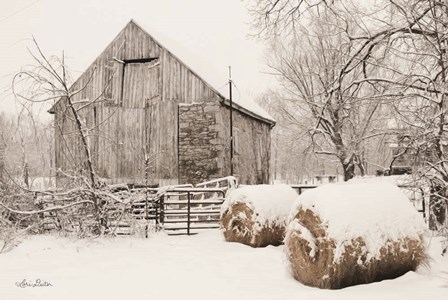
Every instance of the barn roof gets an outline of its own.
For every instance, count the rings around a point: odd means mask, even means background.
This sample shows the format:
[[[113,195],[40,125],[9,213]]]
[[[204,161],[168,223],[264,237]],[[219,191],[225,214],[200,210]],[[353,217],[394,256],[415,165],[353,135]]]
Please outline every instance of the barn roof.
[[[230,101],[224,96],[212,85],[196,72],[189,65],[184,62],[184,59],[190,61],[195,61],[197,65],[201,63],[198,60],[199,55],[192,55],[189,50],[184,48],[181,44],[175,42],[171,38],[160,33],[157,33],[156,36],[149,34],[147,30],[133,19],[132,18],[125,28],[131,23],[136,26],[152,39],[154,42],[167,51],[201,80],[214,92],[221,98],[221,103],[226,106],[230,106]],[[234,98],[232,106],[235,109],[244,114],[269,124],[272,126],[275,125],[275,120],[263,109],[256,103],[249,99],[245,101],[235,100]],[[53,107],[47,112],[54,113]]]

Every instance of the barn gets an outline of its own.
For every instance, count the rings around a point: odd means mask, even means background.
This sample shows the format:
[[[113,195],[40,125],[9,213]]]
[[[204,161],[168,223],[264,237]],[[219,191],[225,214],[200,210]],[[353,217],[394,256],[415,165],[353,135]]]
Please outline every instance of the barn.
[[[270,182],[270,132],[276,122],[259,108],[233,102],[231,107],[229,101],[168,49],[132,19],[71,87],[71,100],[75,103],[82,120],[96,174],[110,183],[140,183],[164,185],[169,184],[194,183],[230,175],[232,170],[241,182],[246,184],[265,183]],[[55,136],[55,164],[58,182],[74,171],[83,171],[85,159],[73,116],[68,108],[67,99],[61,97],[48,112],[54,114]],[[231,152],[231,122],[233,135],[233,156]]]

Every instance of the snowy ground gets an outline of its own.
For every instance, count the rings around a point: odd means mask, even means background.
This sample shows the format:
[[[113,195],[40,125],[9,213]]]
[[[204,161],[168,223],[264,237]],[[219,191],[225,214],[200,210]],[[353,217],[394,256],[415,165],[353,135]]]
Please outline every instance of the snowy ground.
[[[196,236],[168,236],[163,233],[153,234],[149,239],[129,238],[78,240],[48,236],[35,236],[26,239],[16,248],[10,252],[0,255],[0,300],[21,299],[31,300],[46,299],[96,299],[128,299],[257,299],[395,299],[448,299],[448,256],[440,257],[440,240],[431,239],[430,252],[433,258],[430,268],[408,273],[397,279],[332,291],[307,287],[294,280],[288,273],[288,265],[282,247],[269,247],[256,249],[236,243],[226,243],[218,230],[202,231]],[[39,279],[53,285],[46,287],[18,287],[15,283],[33,283]]]

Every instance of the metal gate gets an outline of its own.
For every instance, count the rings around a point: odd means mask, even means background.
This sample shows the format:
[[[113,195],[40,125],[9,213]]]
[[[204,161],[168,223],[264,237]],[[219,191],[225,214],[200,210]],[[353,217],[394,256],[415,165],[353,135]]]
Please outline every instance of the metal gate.
[[[206,229],[219,228],[219,222],[221,206],[225,199],[225,189],[217,188],[195,188],[187,186],[180,186],[162,190],[154,189],[147,189],[146,197],[132,203],[131,210],[131,214],[134,220],[142,224],[144,223],[148,228],[153,227],[156,231],[160,230],[164,230],[169,234],[185,234],[189,235],[197,233],[198,230]]]
[[[203,188],[185,188],[183,189],[174,189],[168,190],[158,199],[159,205],[159,221],[165,231],[169,234],[188,234],[186,235],[196,234],[198,230],[219,228],[219,222],[221,206],[225,198],[225,192],[223,189]]]

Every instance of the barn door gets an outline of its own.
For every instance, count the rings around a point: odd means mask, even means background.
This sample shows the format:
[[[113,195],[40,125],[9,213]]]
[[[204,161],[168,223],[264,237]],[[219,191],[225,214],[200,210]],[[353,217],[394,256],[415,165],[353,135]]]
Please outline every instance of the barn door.
[[[120,120],[118,130],[120,153],[117,159],[117,163],[119,178],[124,178],[128,182],[153,184],[153,181],[146,182],[147,172],[150,180],[153,172],[151,142],[148,138],[153,130],[151,116],[154,104],[160,101],[159,59],[155,59],[148,62],[134,62],[125,64],[124,75],[123,104],[119,111],[119,116]]]
[[[172,101],[168,101],[160,102],[153,102],[148,106],[146,119],[147,129],[146,133],[147,157],[150,159],[149,166],[151,182],[164,183],[169,184],[177,182],[178,176],[178,150],[177,146],[178,134],[178,106],[176,102]]]
[[[159,59],[155,59],[145,64],[143,86],[143,94],[145,101],[145,109],[144,138],[145,150],[146,170],[144,175],[148,176],[148,183],[170,184],[177,183],[178,177],[178,150],[177,146],[178,136],[178,103],[174,101],[162,101],[162,78]]]
[[[145,109],[145,128],[144,132],[145,154],[145,165],[144,176],[146,183],[155,183],[156,166],[157,158],[155,154],[157,151],[157,136],[154,134],[156,130],[156,120],[154,120],[154,115],[157,114],[157,106],[161,99],[160,74],[160,66],[158,58],[157,60],[147,64],[144,71],[145,75],[144,93]]]

